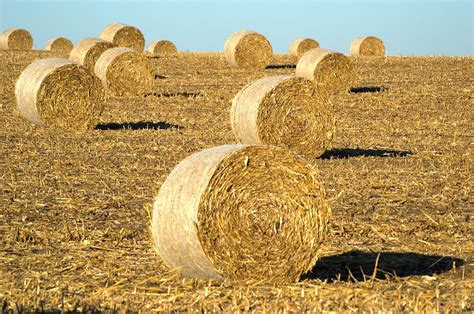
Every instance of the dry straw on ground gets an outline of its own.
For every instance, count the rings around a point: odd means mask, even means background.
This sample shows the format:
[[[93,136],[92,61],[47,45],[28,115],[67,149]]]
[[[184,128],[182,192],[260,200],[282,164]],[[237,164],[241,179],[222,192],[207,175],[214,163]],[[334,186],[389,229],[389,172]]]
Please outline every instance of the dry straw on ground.
[[[37,125],[83,131],[95,126],[103,109],[105,101],[105,93],[100,81],[91,71],[76,63],[63,59],[53,58],[38,60],[29,65],[21,74],[16,84],[15,94],[18,107],[21,114],[24,118]]]
[[[94,71],[96,62],[102,54],[102,53],[108,49],[115,47],[115,45],[107,41],[101,39],[95,38],[84,38],[79,41],[72,49],[69,56],[69,60],[76,62]]]
[[[95,73],[100,78],[108,93],[113,96],[142,96],[146,93],[152,90],[154,83],[153,70],[146,56],[129,48],[119,47],[106,50],[97,61],[95,67]]]
[[[0,49],[23,50],[28,50],[32,49],[33,43],[33,39],[31,35],[27,30],[23,29],[6,29],[0,36]]]
[[[299,57],[306,52],[312,49],[318,48],[320,47],[319,43],[315,40],[310,38],[296,38],[291,44],[289,48],[289,54],[293,56]]]
[[[326,93],[331,95],[343,92],[348,92],[350,88],[354,83],[356,79],[356,73],[353,65],[351,61],[348,57],[341,53],[319,48],[308,51],[303,55],[302,55],[297,64],[295,75],[309,79],[314,81],[319,92]]]
[[[152,228],[156,247],[166,265],[171,268],[181,267],[181,274],[187,277],[208,279],[214,278],[250,279],[293,282],[314,265],[318,257],[317,251],[326,234],[330,210],[325,198],[325,192],[319,181],[319,175],[315,168],[304,160],[288,150],[272,146],[225,145],[203,150],[183,160],[171,173],[161,188],[154,205]]]
[[[351,43],[350,50],[350,56],[385,56],[385,48],[384,44],[382,40],[374,36],[365,36],[354,39]]]
[[[69,54],[73,48],[73,43],[68,39],[64,37],[56,37],[58,38],[53,38],[48,41],[45,47],[45,50],[55,51],[64,53]]]
[[[313,82],[304,78],[289,76],[274,76],[263,78],[253,82],[244,87],[233,99],[230,118],[232,129],[236,139],[242,144],[268,144],[286,147],[311,159],[320,156],[326,149],[330,148],[335,131],[335,117],[332,105],[325,96],[318,93]]]
[[[122,47],[127,47],[142,52],[144,48],[145,42],[144,36],[140,30],[136,27],[129,25],[118,23],[113,23],[106,26],[100,33],[99,38],[111,42],[116,45]]]
[[[226,41],[224,45],[224,54],[227,61],[230,65],[237,68],[254,69],[261,69],[266,67],[271,62],[273,53],[271,43],[262,35],[254,31],[242,30],[232,34]]]
[[[155,55],[168,55],[175,54],[177,53],[177,49],[175,45],[171,41],[167,40],[157,40],[155,41],[154,41],[148,46],[147,51],[152,54]]]

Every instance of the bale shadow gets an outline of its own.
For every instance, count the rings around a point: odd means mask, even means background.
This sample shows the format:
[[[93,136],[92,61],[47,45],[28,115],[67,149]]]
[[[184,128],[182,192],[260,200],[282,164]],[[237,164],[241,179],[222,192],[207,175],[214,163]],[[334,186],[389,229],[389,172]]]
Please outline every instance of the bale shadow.
[[[264,69],[292,69],[296,68],[296,65],[292,64],[275,64],[273,65],[269,65]]]
[[[388,88],[381,86],[380,87],[374,86],[365,86],[361,87],[353,87],[350,89],[350,93],[377,93],[386,91]]]
[[[162,79],[168,79],[166,78],[168,77],[164,76],[158,74],[155,74],[154,77],[155,80]]]
[[[147,129],[152,130],[173,129],[177,129],[179,130],[185,127],[165,122],[138,121],[140,122],[109,123],[99,124],[94,128],[97,130],[143,130]]]
[[[451,256],[429,255],[414,253],[380,252],[369,253],[356,250],[341,254],[323,257],[319,260],[311,271],[301,277],[302,280],[307,279],[318,279],[329,282],[340,281],[360,281],[371,280],[376,266],[375,279],[386,279],[393,276],[402,277],[426,275],[430,276],[446,272],[450,270],[455,266],[457,267],[465,264],[464,260]]]
[[[197,92],[188,92],[184,91],[186,92],[171,92],[155,93],[157,92],[149,93],[145,94],[144,97],[146,97],[153,96],[158,98],[165,97],[180,97],[178,96],[184,97],[193,98],[201,96],[205,96],[201,93]]]
[[[412,155],[413,153],[409,151],[404,151],[381,149],[363,149],[355,148],[357,149],[349,148],[342,148],[340,149],[332,149],[325,152],[319,157],[322,159],[343,159],[357,157],[406,157]]]

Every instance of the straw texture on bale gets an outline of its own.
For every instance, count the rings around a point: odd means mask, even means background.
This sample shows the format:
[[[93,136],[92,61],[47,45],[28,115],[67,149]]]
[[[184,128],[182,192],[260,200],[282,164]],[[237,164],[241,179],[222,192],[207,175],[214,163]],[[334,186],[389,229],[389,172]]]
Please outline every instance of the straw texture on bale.
[[[325,237],[330,210],[316,169],[300,157],[288,150],[272,146],[224,145],[200,151],[183,160],[171,173],[162,186],[155,200],[152,221],[153,236],[156,247],[164,262],[170,268],[181,267],[182,276],[207,279],[213,278],[253,279],[289,282],[298,280],[301,275],[311,269],[317,260],[317,250]]]
[[[171,41],[167,40],[156,40],[149,45],[147,51],[152,54],[157,55],[168,55],[175,54],[177,53],[177,49],[176,47]]]
[[[302,55],[297,64],[295,75],[312,80],[316,85],[318,92],[322,93],[326,93],[331,95],[343,92],[347,92],[354,83],[356,78],[356,73],[353,65],[350,59],[343,54],[325,49],[317,48],[309,51]]]
[[[105,92],[99,79],[88,69],[76,63],[63,59],[53,58],[35,60],[21,74],[16,84],[15,93],[17,104],[21,115],[29,121],[39,126],[43,126],[83,131],[95,126],[103,109],[105,101]]]
[[[96,62],[105,50],[116,47],[115,45],[109,42],[96,38],[83,38],[74,46],[69,55],[69,60],[76,62],[94,71]]]
[[[310,38],[296,38],[291,44],[289,48],[289,54],[293,56],[299,57],[306,52],[312,49],[318,48],[320,47],[319,43],[315,40]]]
[[[232,34],[226,41],[224,47],[224,54],[227,61],[231,66],[238,68],[253,69],[251,68],[260,69],[265,68],[271,62],[273,53],[271,43],[262,35],[254,31],[242,30]]]
[[[129,48],[119,47],[106,50],[97,61],[95,67],[95,73],[100,78],[108,93],[113,96],[142,96],[153,88],[154,83],[153,70],[146,56]]]
[[[233,99],[230,118],[233,132],[238,142],[245,144],[268,144],[286,147],[310,159],[318,157],[325,151],[330,148],[335,131],[335,116],[333,107],[326,96],[317,92],[315,84],[311,81],[301,77],[285,76],[273,76],[263,78],[253,82],[244,87]]]
[[[68,39],[63,37],[57,37],[59,38],[54,38],[49,40],[46,45],[45,50],[55,51],[62,52],[68,54],[70,53],[73,47],[73,43]]]
[[[31,35],[27,30],[23,29],[6,29],[0,36],[0,49],[9,50],[7,49],[14,50],[28,50],[32,49],[33,43],[33,39]]]
[[[350,52],[351,56],[385,56],[385,48],[384,44],[382,40],[374,36],[363,36],[365,37],[360,37],[353,40],[350,47]]]
[[[142,52],[144,48],[145,42],[144,36],[140,30],[136,27],[124,24],[118,23],[113,23],[106,26],[102,31],[99,36],[100,39],[111,42],[117,46],[122,47],[127,47]]]

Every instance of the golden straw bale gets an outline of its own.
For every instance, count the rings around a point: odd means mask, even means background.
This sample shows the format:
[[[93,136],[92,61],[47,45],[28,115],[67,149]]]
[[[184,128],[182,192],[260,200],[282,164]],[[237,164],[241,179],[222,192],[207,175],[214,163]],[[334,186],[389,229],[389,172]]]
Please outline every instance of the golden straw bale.
[[[318,157],[331,147],[331,143],[335,132],[335,116],[333,107],[326,96],[317,92],[315,84],[311,81],[304,78],[291,76],[273,76],[263,78],[250,83],[241,90],[233,99],[230,117],[232,130],[237,141],[244,144],[268,144],[286,147],[310,159]]]
[[[208,279],[217,278],[268,280],[278,282],[294,282],[313,267],[318,257],[318,249],[325,237],[331,211],[326,200],[325,191],[320,182],[318,171],[302,158],[288,150],[273,146],[224,145],[203,150],[188,157],[175,167],[162,186],[154,203],[152,222],[152,231],[157,250],[166,265],[171,268],[180,267],[181,274],[186,277]]]
[[[31,35],[27,30],[23,29],[6,29],[0,36],[0,49],[9,50],[31,50],[33,45],[33,39]]]
[[[271,62],[273,53],[271,43],[262,35],[254,31],[242,30],[232,34],[226,41],[224,47],[224,54],[227,61],[230,65],[237,68],[254,69],[264,69]]]
[[[312,49],[318,48],[320,47],[319,43],[315,40],[310,38],[296,38],[291,44],[289,48],[289,54],[293,56],[299,57],[306,52]]]
[[[129,25],[118,23],[113,23],[106,26],[102,31],[99,36],[100,39],[111,42],[117,46],[122,47],[127,47],[142,52],[144,48],[145,42],[144,36],[140,30],[136,27]]]
[[[175,54],[177,53],[177,49],[176,47],[171,41],[167,40],[157,40],[155,41],[154,41],[148,46],[147,51],[152,54],[155,55],[168,55]]]
[[[74,46],[69,55],[69,60],[76,62],[94,71],[95,65],[97,61],[104,51],[117,46],[107,41],[102,40],[97,38],[83,38]]]
[[[69,54],[73,48],[73,43],[68,39],[64,37],[56,37],[58,38],[53,38],[48,41],[46,45],[45,50],[55,51],[64,53]]]
[[[16,84],[15,93],[18,108],[23,117],[36,125],[82,131],[92,128],[96,125],[104,107],[105,99],[105,92],[99,79],[88,69],[76,63],[63,59],[53,58],[39,59],[30,64],[21,74]]]
[[[385,48],[384,44],[382,40],[374,36],[363,36],[365,37],[360,37],[353,40],[350,47],[350,56],[385,56]]]
[[[117,47],[106,50],[98,59],[95,66],[95,73],[100,78],[108,93],[113,96],[142,96],[146,93],[151,91],[154,85],[153,69],[146,56],[129,48]]]
[[[355,69],[350,59],[343,54],[325,49],[317,48],[309,51],[302,55],[297,63],[295,75],[303,77],[314,81],[319,92],[331,95],[343,92],[347,92],[354,83],[356,79],[356,74]]]

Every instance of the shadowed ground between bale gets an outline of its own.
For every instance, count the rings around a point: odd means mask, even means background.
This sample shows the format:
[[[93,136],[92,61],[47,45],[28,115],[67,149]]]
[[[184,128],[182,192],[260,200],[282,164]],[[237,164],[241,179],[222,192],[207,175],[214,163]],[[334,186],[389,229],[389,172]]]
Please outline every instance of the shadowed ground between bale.
[[[97,130],[121,130],[125,129],[132,130],[142,130],[151,129],[155,130],[162,129],[177,129],[179,130],[185,127],[165,122],[163,122],[139,121],[141,122],[137,122],[109,123],[103,123],[99,124],[94,128]]]
[[[371,149],[349,148],[340,148],[338,149],[332,149],[325,152],[319,157],[322,159],[342,159],[354,157],[407,157],[412,155],[412,152],[408,151],[404,151],[385,149],[376,149],[378,148]]]

